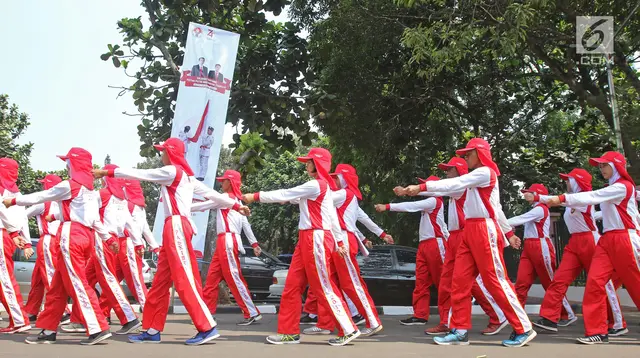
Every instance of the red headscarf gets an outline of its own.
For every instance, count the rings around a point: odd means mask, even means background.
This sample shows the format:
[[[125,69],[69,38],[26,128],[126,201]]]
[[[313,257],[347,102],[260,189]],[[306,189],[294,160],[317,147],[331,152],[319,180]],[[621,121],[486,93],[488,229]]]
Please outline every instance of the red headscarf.
[[[168,140],[161,144],[155,145],[154,146],[157,150],[166,152],[169,158],[170,163],[175,166],[183,170],[189,176],[193,176],[194,174],[187,161],[185,157],[185,150],[184,143],[179,139],[171,136]]]
[[[331,168],[331,153],[327,150],[323,148],[311,148],[307,156],[297,157],[298,161],[305,163],[310,160],[312,160],[316,169],[317,174],[317,178],[325,180],[328,184],[331,190],[337,190],[335,183],[329,175],[329,172]]]
[[[62,182],[62,179],[58,176],[54,174],[48,174],[42,179],[37,181],[43,184],[43,190],[47,190]]]
[[[0,158],[0,187],[16,194],[19,190],[16,184],[18,177],[18,171],[19,167],[18,163],[14,160],[10,158]]]
[[[125,200],[125,194],[123,186],[124,184],[122,180],[118,178],[106,176],[102,178],[104,179],[107,185],[107,190],[113,195],[121,200]],[[118,168],[118,165],[108,164],[101,169],[108,170],[112,170]]]
[[[463,158],[457,157],[452,157],[449,161],[448,163],[442,163],[438,164],[438,168],[442,170],[446,171],[451,168],[456,168],[458,175],[463,175],[468,173],[468,166],[466,162]]]
[[[92,172],[93,167],[92,162],[92,157],[90,153],[84,149],[76,147],[72,147],[66,155],[58,155],[58,157],[64,161],[68,161],[70,178],[74,181],[84,186],[89,189],[93,190],[94,186],[94,178]]]
[[[127,199],[129,202],[138,206],[145,207],[146,205],[144,194],[140,183],[138,180],[128,179],[124,181],[125,187],[125,192]]]
[[[500,172],[496,164],[492,159],[491,148],[489,144],[486,140],[479,138],[472,138],[467,144],[465,148],[457,150],[455,154],[463,155],[467,152],[472,150],[476,150],[479,159],[482,165],[493,169],[497,176],[500,176]]]
[[[344,180],[347,184],[345,189],[351,190],[356,197],[360,200],[362,200],[362,196],[361,192],[359,188],[359,179],[357,175],[356,169],[352,166],[348,164],[338,164],[335,170],[335,172],[330,174],[330,176],[337,176],[341,175]]]
[[[231,185],[232,190],[229,194],[235,198],[241,198],[242,194],[240,188],[242,183],[241,180],[241,175],[239,172],[232,170],[226,170],[222,176],[215,179],[220,182],[225,180],[229,180]]]
[[[630,182],[635,186],[635,184],[633,180],[626,170],[626,160],[623,154],[613,151],[607,151],[602,157],[598,158],[589,158],[589,165],[596,166],[600,163],[613,163],[614,167],[621,177]]]
[[[435,181],[440,180],[440,178],[436,176],[430,176],[426,179],[418,178],[418,179],[420,183],[424,183],[430,181]]]
[[[575,168],[566,174],[561,172],[559,175],[561,179],[566,181],[570,178],[573,178],[583,192],[592,190],[592,177],[590,173],[586,170],[581,168]]]
[[[542,184],[537,183],[533,183],[529,188],[520,190],[523,193],[536,193],[540,195],[548,195],[548,191],[546,187]]]

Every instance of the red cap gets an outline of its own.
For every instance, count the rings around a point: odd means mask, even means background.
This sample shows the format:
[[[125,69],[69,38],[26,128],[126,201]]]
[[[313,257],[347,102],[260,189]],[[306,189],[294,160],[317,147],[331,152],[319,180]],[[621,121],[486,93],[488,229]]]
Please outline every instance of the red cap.
[[[480,161],[482,165],[491,168],[499,177],[500,172],[497,166],[492,158],[491,151],[491,147],[487,141],[481,138],[473,138],[467,143],[466,147],[458,150],[456,152],[457,155],[463,155],[468,152],[472,150],[476,150]]]
[[[635,184],[633,180],[626,170],[626,160],[623,154],[613,151],[608,151],[602,156],[598,158],[589,158],[589,164],[593,166],[597,166],[602,163],[613,163],[613,164],[621,177],[631,182],[635,187]]]
[[[229,180],[231,184],[232,190],[231,194],[236,198],[241,198],[242,194],[240,188],[242,183],[241,180],[241,174],[234,170],[226,170],[221,177],[217,177],[216,180],[220,182],[225,180]]]
[[[185,158],[185,150],[184,143],[179,138],[171,137],[164,142],[153,146],[159,151],[166,151],[169,158],[170,163],[175,166],[180,168],[187,173],[188,176],[193,176],[194,174],[187,161]]]
[[[347,185],[346,189],[351,190],[356,197],[360,200],[362,200],[362,196],[361,192],[359,188],[359,179],[357,175],[356,169],[352,166],[348,164],[338,164],[336,167],[335,172],[330,174],[332,176],[337,176],[341,174]]]
[[[305,163],[310,160],[313,160],[318,176],[318,178],[324,179],[332,190],[337,190],[335,183],[329,176],[329,172],[331,168],[331,153],[327,150],[323,148],[311,148],[307,155],[307,156],[298,157],[297,160],[301,162]]]
[[[94,186],[93,187],[94,178],[92,172],[93,167],[91,154],[84,148],[72,147],[66,155],[58,155],[58,157],[64,161],[69,161],[69,175],[72,180],[84,186],[89,189],[93,190]]]
[[[459,175],[463,175],[468,173],[468,166],[466,162],[463,158],[457,157],[452,157],[449,161],[448,163],[442,163],[438,164],[438,168],[442,170],[446,171],[451,168],[456,168],[457,171]]]
[[[546,187],[542,184],[534,183],[536,184],[532,184],[529,188],[521,190],[522,193],[528,193],[526,192],[532,193],[536,193],[540,195],[548,195],[548,191]]]
[[[44,190],[47,190],[63,181],[62,180],[59,176],[58,176],[54,174],[48,174],[42,179],[41,179],[37,181],[43,184],[43,186]]]
[[[418,178],[419,182],[421,183],[425,183],[429,181],[435,181],[440,180],[440,178],[436,176],[430,176],[426,179]]]
[[[582,191],[592,191],[592,177],[590,173],[586,170],[581,168],[575,168],[568,173],[560,173],[559,175],[561,179],[566,181],[570,178],[573,178],[575,180]]]
[[[18,174],[19,164],[14,160],[10,158],[0,158],[0,186],[13,193],[17,193],[19,190],[16,184],[18,178]]]

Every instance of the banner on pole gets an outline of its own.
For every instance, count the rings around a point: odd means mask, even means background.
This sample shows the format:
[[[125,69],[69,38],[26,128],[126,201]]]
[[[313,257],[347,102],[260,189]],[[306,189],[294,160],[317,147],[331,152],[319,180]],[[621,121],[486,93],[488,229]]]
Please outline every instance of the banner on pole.
[[[185,156],[197,179],[210,187],[214,185],[225,124],[240,35],[235,33],[194,23],[190,23],[182,67],[178,94],[172,127],[171,136],[179,138],[184,142],[186,151]],[[197,258],[201,258],[203,254],[209,211],[191,213],[191,221],[197,233],[191,241]],[[154,236],[161,245],[164,216],[163,205],[158,205],[154,227]],[[195,195],[193,200],[204,200]]]

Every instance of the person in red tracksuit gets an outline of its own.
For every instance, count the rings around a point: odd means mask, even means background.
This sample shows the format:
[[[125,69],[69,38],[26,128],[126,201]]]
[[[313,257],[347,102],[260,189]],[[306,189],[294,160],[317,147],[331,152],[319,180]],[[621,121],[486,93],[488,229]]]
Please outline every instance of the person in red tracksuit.
[[[198,331],[196,335],[184,342],[188,345],[201,345],[219,337],[215,322],[202,298],[201,282],[196,259],[191,243],[193,231],[189,218],[193,197],[196,194],[248,215],[249,210],[232,199],[216,192],[206,186],[196,179],[184,156],[185,152],[184,142],[177,138],[170,138],[163,144],[154,147],[162,153],[163,167],[155,169],[140,169],[118,168],[106,170],[97,169],[93,171],[95,178],[101,178],[105,176],[153,182],[161,185],[161,197],[164,213],[166,217],[163,232],[163,238],[155,277],[148,295],[143,315],[143,333],[127,337],[131,343],[159,343],[161,339],[160,332],[164,329],[169,306],[169,292],[171,285],[175,283],[175,288],[181,301],[184,305]]]
[[[596,225],[594,216],[595,212],[593,205],[566,208],[563,215],[564,221],[571,236],[568,244],[564,249],[563,255],[559,266],[554,274],[553,280],[546,290],[540,309],[540,320],[532,323],[538,327],[549,331],[558,332],[558,326],[562,326],[560,319],[563,299],[569,286],[583,269],[588,274],[597,243],[600,238]],[[617,285],[612,281],[607,282],[605,287],[607,294],[609,336],[620,336],[628,332],[616,291]],[[567,174],[560,174],[560,178],[566,182],[567,188],[567,193],[578,193],[592,190],[592,177],[585,169],[576,168]],[[531,196],[533,201],[546,201],[548,196],[530,193],[524,196]]]
[[[116,273],[116,262],[119,254],[111,252],[96,239],[95,254],[92,262],[94,266],[95,282],[99,283],[103,293],[100,298],[101,307],[107,317],[112,307],[123,327],[115,333],[121,335],[128,334],[142,325],[123,291]],[[127,244],[124,240],[126,231],[133,233],[132,219],[128,209],[123,188],[123,182],[119,179],[106,177],[102,178],[103,188],[99,191],[100,217],[105,230],[118,241],[119,246]],[[115,165],[109,164],[102,169],[113,170],[119,167]]]
[[[25,307],[26,312],[30,315],[30,321],[36,321],[41,308],[45,293],[50,290],[50,286],[55,270],[59,244],[56,236],[61,222],[57,220],[47,221],[47,216],[59,213],[59,207],[57,202],[48,202],[30,206],[26,211],[27,218],[35,217],[37,222],[40,236],[36,250],[37,254],[32,276],[31,287]],[[43,189],[47,190],[63,181],[58,175],[50,174],[38,181],[43,184]],[[62,325],[69,323],[70,319],[70,311],[68,310],[59,323]]]
[[[192,205],[192,211],[201,211],[214,209],[218,212],[216,221],[218,237],[215,251],[209,269],[203,293],[205,301],[212,315],[215,315],[217,309],[219,286],[220,281],[224,279],[244,315],[244,321],[237,324],[243,326],[250,325],[262,319],[260,312],[253,302],[246,282],[241,271],[239,257],[239,252],[245,254],[240,232],[245,233],[253,249],[255,256],[260,257],[261,249],[254,235],[247,218],[234,211],[222,208],[218,204],[208,201]],[[241,186],[241,176],[239,172],[232,170],[226,170],[223,175],[215,179],[222,183],[222,190],[231,198],[237,200],[242,199]]]
[[[441,317],[441,321],[438,325],[425,330],[425,334],[432,335],[445,334],[449,332],[449,322],[451,314],[451,290],[455,260],[458,248],[462,240],[462,230],[465,222],[464,205],[466,198],[466,189],[458,192],[448,193],[444,192],[436,193],[423,192],[419,195],[428,196],[449,196],[447,227],[449,232],[448,244],[445,256],[438,292],[438,306],[449,311],[449,317],[445,318]],[[477,276],[471,292],[476,301],[489,317],[489,324],[481,333],[485,335],[494,335],[500,332],[508,323],[504,314],[485,287],[480,276]],[[465,160],[459,157],[453,157],[446,163],[439,163],[438,168],[446,172],[448,178],[454,178],[468,173],[468,168]],[[393,189],[397,195],[401,196],[405,194],[405,188],[398,187]]]
[[[15,278],[14,269],[13,254],[17,248],[24,248],[26,258],[32,257],[33,253],[28,228],[28,221],[23,207],[15,207],[8,209],[3,208],[0,217],[0,300],[9,316],[9,326],[1,329],[0,333],[11,334],[25,332],[31,329],[30,321],[24,306],[19,286]],[[18,164],[15,160],[8,158],[0,158],[0,197],[6,202],[10,202],[21,195],[16,183],[18,177]]]
[[[520,303],[525,306],[529,290],[537,276],[545,290],[549,287],[554,277],[554,272],[556,268],[556,261],[555,248],[549,236],[550,219],[548,206],[535,200],[534,196],[526,194],[525,198],[534,208],[521,215],[509,219],[508,223],[513,228],[524,225],[524,246],[521,254],[515,287]],[[562,326],[567,326],[578,320],[565,296],[562,300]],[[544,185],[535,183],[527,189],[523,189],[521,193],[534,193],[538,195],[547,195],[548,191]]]
[[[443,337],[434,337],[434,343],[441,345],[469,345],[467,330],[471,327],[471,289],[479,273],[485,286],[503,312],[514,330],[510,338],[501,343],[509,347],[521,347],[531,341],[536,335],[523,306],[519,303],[513,286],[508,278],[503,256],[506,237],[513,248],[518,248],[521,240],[511,232],[500,203],[498,179],[500,172],[491,155],[489,143],[480,138],[472,138],[466,147],[455,152],[464,157],[471,172],[461,176],[409,186],[406,191],[410,195],[416,195],[422,192],[455,192],[467,189],[464,211],[466,216],[462,242],[459,247],[454,266],[451,301],[452,309],[450,324],[451,332]]]
[[[289,269],[282,298],[278,320],[278,335],[266,337],[270,344],[294,344],[300,342],[299,330],[302,294],[308,283],[310,288],[319,299],[319,305],[325,305],[326,312],[333,316],[339,329],[339,338],[329,340],[329,345],[344,346],[359,336],[360,332],[351,319],[336,283],[331,280],[330,268],[334,259],[332,252],[337,248],[343,260],[348,254],[331,195],[331,189],[337,189],[329,174],[331,167],[331,154],[324,148],[312,148],[306,156],[297,159],[305,164],[307,173],[314,179],[295,188],[248,194],[243,195],[243,201],[247,203],[257,202],[280,203],[298,200],[300,209],[299,238]]]
[[[60,249],[57,260],[58,264],[52,280],[43,311],[39,314],[36,326],[43,329],[38,336],[29,337],[24,341],[29,344],[49,344],[56,341],[56,330],[67,306],[67,300],[70,296],[76,304],[78,314],[89,335],[88,339],[79,343],[85,345],[94,345],[111,337],[108,324],[99,306],[98,298],[86,279],[85,270],[94,249],[95,233],[93,227],[99,220],[97,193],[93,192],[92,161],[91,153],[81,148],[73,147],[65,156],[58,156],[67,163],[70,178],[46,190],[4,201],[5,206],[17,205],[25,206],[54,201],[59,201],[60,217],[55,217],[63,222],[59,231]],[[117,242],[101,232],[101,239],[108,241],[110,250],[117,251]]]
[[[430,197],[421,201],[385,204],[379,204],[375,206],[378,212],[388,211],[407,212],[416,212],[421,211],[418,251],[416,261],[416,281],[413,293],[413,316],[399,321],[404,325],[424,325],[428,321],[430,305],[430,286],[434,285],[438,290],[447,247],[447,239],[449,235],[444,219],[444,207],[442,197]],[[449,307],[439,306],[440,321],[445,322],[448,316]],[[439,181],[439,177],[431,176],[425,180],[419,180],[423,182]]]
[[[609,185],[603,189],[561,195],[549,198],[546,203],[551,206],[557,206],[564,203],[567,207],[580,206],[599,205],[602,212],[603,235],[598,242],[592,260],[584,293],[583,308],[585,331],[585,337],[578,338],[578,342],[591,345],[595,344],[608,343],[607,304],[607,296],[606,285],[615,274],[625,286],[636,306],[640,309],[640,242],[638,216],[638,208],[635,201],[636,195],[635,184],[626,169],[626,160],[621,153],[609,151],[599,158],[591,158],[589,162],[592,166],[598,166],[602,175]]]

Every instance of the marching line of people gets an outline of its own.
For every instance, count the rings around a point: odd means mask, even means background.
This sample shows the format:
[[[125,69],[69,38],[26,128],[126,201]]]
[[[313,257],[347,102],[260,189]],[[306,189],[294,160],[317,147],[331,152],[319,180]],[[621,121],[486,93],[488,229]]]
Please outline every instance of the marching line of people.
[[[362,198],[356,168],[346,163],[338,164],[332,174],[331,153],[324,148],[312,148],[307,155],[299,158],[311,180],[294,188],[242,194],[240,173],[229,169],[219,178],[223,194],[208,188],[195,176],[185,158],[185,144],[178,138],[171,138],[155,148],[161,152],[163,167],[154,169],[128,169],[110,165],[93,170],[89,151],[76,147],[60,158],[66,162],[69,181],[50,174],[41,180],[44,191],[21,196],[17,188],[18,164],[9,158],[0,158],[0,194],[4,205],[0,205],[0,282],[2,302],[9,315],[9,326],[0,333],[26,333],[34,323],[42,332],[25,340],[29,344],[55,343],[59,324],[64,332],[85,332],[89,337],[80,344],[94,345],[111,337],[109,315],[113,309],[123,328],[114,333],[127,335],[141,328],[142,332],[127,336],[130,343],[159,343],[167,317],[170,285],[174,286],[198,332],[184,343],[198,346],[219,337],[216,318],[219,281],[225,280],[245,318],[237,325],[250,325],[262,319],[240,270],[239,253],[245,253],[240,234],[244,231],[257,257],[262,252],[246,217],[251,213],[247,205],[255,202],[299,205],[299,235],[280,303],[277,334],[266,338],[273,345],[300,343],[300,324],[313,323],[302,334],[339,334],[327,343],[341,347],[362,336],[372,336],[384,330],[356,259],[359,252],[366,257],[372,245],[358,229],[355,222],[360,222],[387,244],[394,244],[393,238],[371,220],[358,205]],[[472,296],[490,319],[482,335],[496,335],[509,324],[513,333],[501,343],[508,347],[523,347],[537,336],[534,326],[553,332],[578,320],[564,294],[582,269],[588,273],[584,300],[585,336],[577,339],[584,344],[608,343],[608,337],[628,333],[616,291],[624,283],[636,306],[640,307],[640,243],[636,189],[621,153],[609,152],[590,161],[610,184],[605,188],[593,191],[590,174],[580,167],[559,176],[567,185],[566,194],[551,196],[543,184],[534,184],[521,191],[532,209],[507,220],[500,202],[498,180],[500,172],[492,157],[489,142],[474,137],[447,162],[439,165],[447,179],[431,176],[414,185],[393,187],[396,196],[424,196],[423,200],[375,205],[376,211],[421,212],[416,263],[416,284],[413,296],[413,316],[399,322],[404,325],[426,325],[429,318],[430,286],[438,289],[438,324],[424,331],[439,345],[469,345]],[[189,218],[193,211],[217,210],[217,244],[203,289],[191,241],[196,229]],[[28,217],[36,217],[40,233],[29,301],[24,305],[14,276],[12,254],[21,247],[29,258],[33,253],[28,230]],[[158,184],[165,217],[161,247],[155,242],[146,221],[145,200],[139,180]],[[565,205],[564,220],[572,237],[557,268],[555,250],[549,234],[550,220],[549,207]],[[538,320],[532,323],[524,309],[528,292],[537,276],[546,291]],[[142,261],[146,243],[158,256],[158,269],[149,292],[142,279]],[[523,248],[515,285],[508,279],[503,253],[505,247]],[[143,309],[141,322],[119,284],[124,280]],[[305,316],[301,318],[303,294],[308,287]],[[517,226],[525,226],[523,239],[513,233]],[[604,235],[600,235],[594,221],[601,217]],[[102,190],[94,191],[94,179],[101,179]],[[444,197],[449,197],[446,222]],[[67,307],[69,297],[74,302],[70,313]]]

